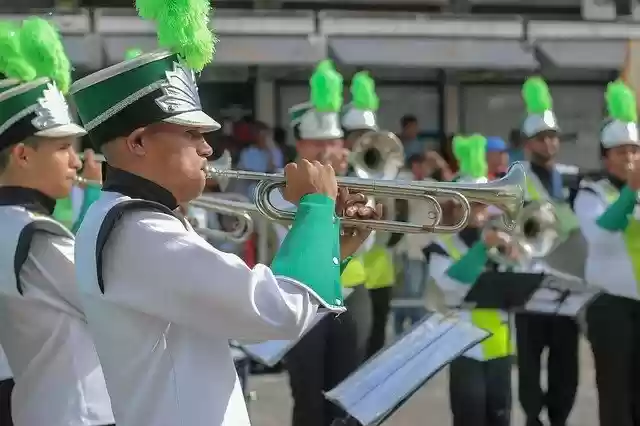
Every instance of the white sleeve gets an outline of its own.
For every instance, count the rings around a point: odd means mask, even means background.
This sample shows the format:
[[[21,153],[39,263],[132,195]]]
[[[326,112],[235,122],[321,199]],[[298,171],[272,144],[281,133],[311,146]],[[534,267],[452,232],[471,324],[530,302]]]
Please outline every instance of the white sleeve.
[[[25,297],[34,298],[69,314],[84,318],[76,282],[74,262],[74,240],[68,237],[57,236],[44,232],[36,232],[32,239],[29,254],[20,272],[20,280],[23,287]]]
[[[470,286],[453,279],[447,274],[448,269],[452,266],[453,262],[450,257],[434,252],[430,256],[429,272],[432,278],[445,295],[445,299],[449,304],[460,303],[464,298],[472,286]]]
[[[600,246],[602,250],[607,250],[609,245],[612,250],[617,250],[619,246],[617,233],[606,230],[602,228],[596,223],[599,217],[605,212],[608,207],[598,195],[590,191],[582,189],[577,193],[574,203],[574,210],[578,219],[582,233],[587,242],[591,246]]]
[[[296,338],[315,317],[319,303],[296,281],[286,277],[275,277],[267,266],[258,264],[252,270],[238,256],[217,250],[194,232],[187,231],[178,219],[161,213],[141,212],[125,216],[114,230],[104,249],[103,260],[103,275],[105,286],[105,297],[112,302],[189,327],[200,332],[225,338],[244,340],[287,339]]]

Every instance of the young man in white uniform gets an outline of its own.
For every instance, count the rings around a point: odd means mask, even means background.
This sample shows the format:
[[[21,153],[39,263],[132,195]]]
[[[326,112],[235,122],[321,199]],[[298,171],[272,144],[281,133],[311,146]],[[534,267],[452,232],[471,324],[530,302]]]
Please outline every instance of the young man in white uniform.
[[[63,94],[65,79],[54,80],[44,77],[29,81],[35,75],[47,75],[47,71],[39,68],[41,58],[49,56],[47,52],[62,52],[62,46],[54,40],[46,40],[54,45],[31,45],[29,51],[37,57],[23,57],[24,63],[34,68],[36,73],[22,75],[22,84],[0,94],[0,224],[3,243],[0,252],[0,267],[3,279],[0,285],[0,338],[16,382],[12,397],[12,415],[15,426],[103,426],[113,424],[110,402],[100,365],[80,302],[75,280],[73,234],[62,224],[51,217],[57,200],[68,197],[81,164],[73,149],[76,138],[86,133],[83,128],[73,123]],[[41,18],[31,18],[13,33],[25,46],[33,34],[54,30]],[[85,178],[100,182],[100,166],[93,161],[85,164]],[[69,69],[48,70],[53,75],[70,77]],[[100,188],[87,188],[98,192]]]
[[[574,203],[582,232],[588,244],[588,256],[586,264],[585,277],[588,284],[603,288],[606,293],[598,298],[587,310],[588,334],[594,355],[599,402],[599,413],[600,425],[632,426],[637,425],[640,418],[640,383],[637,378],[640,366],[640,291],[638,286],[640,267],[640,225],[637,202],[637,198],[640,187],[640,142],[638,137],[636,105],[632,91],[619,81],[608,85],[607,98],[609,117],[603,125],[601,133],[601,153],[606,177],[595,181],[583,181]]]
[[[453,426],[509,426],[511,413],[511,353],[511,337],[506,313],[498,310],[487,309],[459,310],[458,315],[476,326],[492,333],[491,337],[470,349],[449,365],[449,392]],[[430,275],[442,291],[446,306],[458,307],[484,271],[498,272],[498,265],[487,257],[490,248],[505,247],[509,256],[518,254],[509,248],[507,234],[493,230],[483,231],[489,216],[486,205],[472,203],[469,226],[457,234],[440,236],[424,250],[426,256],[430,257]],[[486,149],[486,138],[465,138],[457,136],[453,141],[453,150],[459,165],[459,182],[476,183],[487,182]],[[454,206],[455,216],[460,214],[459,206]]]
[[[248,426],[249,418],[228,340],[251,341],[297,338],[314,318],[319,308],[339,313],[345,310],[339,284],[341,257],[339,241],[340,220],[335,216],[337,187],[332,167],[304,161],[287,165],[284,198],[298,206],[295,222],[270,268],[260,264],[251,270],[239,257],[216,250],[197,234],[177,211],[178,206],[199,197],[206,183],[206,159],[213,152],[201,134],[221,128],[217,122],[202,111],[194,71],[200,71],[211,58],[214,43],[207,27],[208,11],[204,6],[199,17],[172,16],[173,9],[161,11],[139,8],[143,14],[157,18],[160,40],[180,41],[169,49],[148,53],[103,70],[74,83],[71,90],[80,117],[96,147],[101,149],[109,165],[101,199],[88,210],[77,236],[76,269],[87,318],[102,363],[118,426]],[[185,32],[168,38],[162,31],[181,27]]]
[[[540,416],[542,409],[546,407],[551,426],[565,426],[574,404],[578,383],[578,340],[579,332],[577,322],[572,317],[524,313],[516,315],[517,346],[520,402],[527,417],[526,426],[542,426]],[[556,158],[559,151],[559,127],[552,109],[552,102],[547,85],[539,76],[527,79],[523,87],[523,95],[527,109],[527,115],[520,130],[525,141],[525,150],[528,161],[525,165],[527,169],[526,203],[533,201],[551,201],[557,206],[565,205],[568,196],[565,192],[564,175],[556,163]],[[545,347],[548,349],[547,368],[547,389],[545,394],[541,386],[541,361]],[[577,219],[567,218],[573,222],[573,226],[577,229]]]

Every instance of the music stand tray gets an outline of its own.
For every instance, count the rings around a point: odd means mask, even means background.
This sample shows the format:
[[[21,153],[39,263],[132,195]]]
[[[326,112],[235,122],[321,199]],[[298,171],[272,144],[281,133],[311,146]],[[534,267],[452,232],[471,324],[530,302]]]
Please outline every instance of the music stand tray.
[[[364,426],[379,425],[388,418],[421,387],[438,372],[456,358],[491,335],[489,332],[475,327],[470,323],[454,317],[447,317],[437,313],[431,313],[396,342],[377,354],[333,389],[325,393],[326,398],[340,407]]]
[[[499,272],[487,272],[482,274],[466,296],[459,309],[498,309],[520,313],[546,314],[568,316],[575,317],[601,293],[600,289],[586,286],[581,279],[569,275],[558,273],[521,273]]]

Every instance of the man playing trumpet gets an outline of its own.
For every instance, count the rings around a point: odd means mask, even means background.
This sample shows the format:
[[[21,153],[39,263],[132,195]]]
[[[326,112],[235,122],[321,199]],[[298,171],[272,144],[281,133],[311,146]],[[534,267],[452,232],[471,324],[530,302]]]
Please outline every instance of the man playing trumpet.
[[[77,239],[77,273],[86,314],[104,370],[118,426],[165,426],[183,424],[193,426],[248,426],[250,422],[228,341],[259,341],[271,339],[296,339],[315,318],[319,309],[336,313],[345,311],[339,280],[342,262],[358,245],[340,244],[338,215],[343,213],[333,167],[302,159],[285,167],[286,187],[282,197],[298,207],[295,220],[270,268],[260,264],[251,269],[238,257],[212,248],[176,211],[180,203],[188,203],[200,195],[206,182],[206,158],[213,152],[201,134],[221,128],[219,124],[202,110],[194,71],[200,71],[212,58],[214,36],[208,30],[209,1],[183,9],[141,0],[136,4],[143,18],[155,20],[164,50],[138,56],[77,81],[70,89],[80,116],[95,146],[101,148],[109,165],[102,196],[86,214]]]
[[[637,199],[640,188],[640,142],[638,136],[636,102],[633,92],[621,80],[608,84],[606,95],[609,117],[603,124],[601,132],[601,154],[606,175],[598,181],[583,181],[575,200],[575,208],[583,235],[588,243],[588,256],[586,264],[585,277],[588,284],[602,288],[607,292],[593,302],[587,311],[588,334],[594,357],[598,392],[600,425],[634,426],[640,417],[640,386],[635,375],[640,368],[640,337],[640,293],[638,289],[640,265],[640,220]]]
[[[449,365],[449,386],[450,404],[453,417],[453,426],[506,426],[510,425],[511,401],[511,338],[506,313],[497,310],[476,309],[459,311],[459,315],[476,326],[492,333],[490,338],[469,350]],[[443,292],[446,305],[457,308],[483,271],[497,271],[498,265],[488,259],[488,250],[501,249],[510,257],[517,258],[518,253],[509,243],[509,236],[497,230],[482,231],[489,217],[486,204],[471,203],[470,225],[457,234],[438,237],[436,241],[424,249],[425,257],[430,258],[430,275]],[[459,165],[458,182],[487,182],[486,139],[480,136],[467,138],[457,136],[453,142],[453,150]],[[461,206],[453,206],[454,216],[459,216]]]

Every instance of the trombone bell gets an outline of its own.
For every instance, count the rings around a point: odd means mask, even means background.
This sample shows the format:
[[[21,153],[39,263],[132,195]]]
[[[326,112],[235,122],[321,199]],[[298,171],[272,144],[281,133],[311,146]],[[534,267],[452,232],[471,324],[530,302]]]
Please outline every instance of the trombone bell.
[[[388,180],[395,179],[404,162],[404,149],[402,143],[392,132],[384,131],[370,131],[365,133],[355,140],[349,158],[349,163],[352,165],[357,176],[364,179],[375,179]]]

